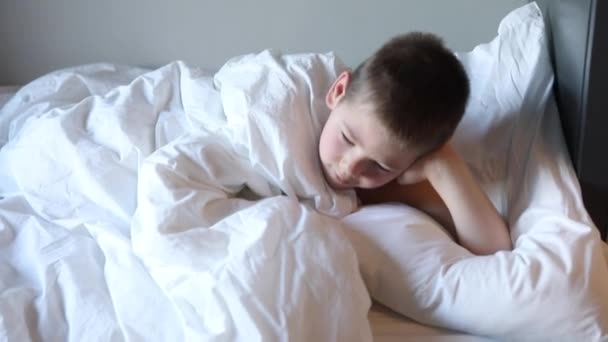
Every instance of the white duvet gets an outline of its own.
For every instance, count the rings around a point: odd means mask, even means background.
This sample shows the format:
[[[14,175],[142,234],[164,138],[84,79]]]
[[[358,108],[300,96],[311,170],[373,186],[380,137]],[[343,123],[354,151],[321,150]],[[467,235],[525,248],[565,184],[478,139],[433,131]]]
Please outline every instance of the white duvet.
[[[214,75],[206,75],[179,62],[151,71],[107,65],[93,65],[56,72],[23,87],[2,110],[2,172],[0,210],[2,257],[0,265],[0,290],[1,334],[13,341],[29,340],[62,341],[105,340],[158,341],[179,340],[256,341],[371,340],[367,314],[371,302],[359,273],[355,252],[339,228],[339,218],[356,209],[354,192],[335,193],[326,185],[318,166],[316,142],[327,113],[322,95],[342,68],[332,55],[276,56],[269,51],[232,60]]]
[[[0,111],[0,336],[7,341],[199,341],[343,341],[372,340],[367,315],[371,297],[419,321],[469,332],[514,340],[602,340],[608,336],[608,271],[598,234],[583,207],[576,179],[568,160],[551,95],[552,81],[540,11],[530,3],[505,18],[494,41],[460,56],[471,78],[472,96],[468,111],[453,140],[492,199],[510,223],[515,250],[477,258],[450,240],[437,224],[415,209],[388,205],[357,210],[353,191],[337,193],[327,186],[319,169],[316,143],[327,114],[323,101],[326,90],[342,67],[332,54],[280,55],[269,51],[233,59],[213,76],[179,62],[154,70],[99,64],[62,70],[43,77],[23,87]]]

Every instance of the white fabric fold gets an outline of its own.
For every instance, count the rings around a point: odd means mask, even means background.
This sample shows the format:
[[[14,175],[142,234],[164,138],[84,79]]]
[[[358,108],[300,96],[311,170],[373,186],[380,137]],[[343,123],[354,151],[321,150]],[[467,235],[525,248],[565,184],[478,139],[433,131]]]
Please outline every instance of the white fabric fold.
[[[354,191],[336,193],[326,184],[320,171],[316,141],[327,115],[321,96],[342,67],[333,55],[281,55],[268,51],[233,59],[214,76],[177,61],[155,71],[101,64],[58,71],[26,85],[2,108],[0,130],[4,144],[1,149],[0,212],[6,249],[2,259],[2,305],[5,328],[15,325],[10,336],[38,336],[48,340],[165,340],[173,338],[222,341],[309,340],[370,341],[371,334],[366,315],[371,302],[360,276],[355,252],[339,228],[339,218],[356,209]],[[36,327],[27,324],[34,317],[42,322]],[[42,255],[29,258],[26,250]],[[52,259],[47,246],[55,246]]]
[[[497,38],[460,57],[471,77],[472,95],[466,114],[454,138],[454,144],[473,167],[487,193],[508,223],[514,247],[512,251],[502,251],[490,256],[475,256],[454,242],[434,220],[417,210],[405,206],[385,205],[365,208],[345,218],[346,230],[358,254],[364,279],[373,298],[395,310],[420,322],[509,341],[602,341],[608,339],[608,266],[604,257],[605,245],[584,207],[577,179],[570,162],[559,122],[559,114],[552,95],[553,77],[542,16],[536,4],[532,3],[511,12],[501,23]]]

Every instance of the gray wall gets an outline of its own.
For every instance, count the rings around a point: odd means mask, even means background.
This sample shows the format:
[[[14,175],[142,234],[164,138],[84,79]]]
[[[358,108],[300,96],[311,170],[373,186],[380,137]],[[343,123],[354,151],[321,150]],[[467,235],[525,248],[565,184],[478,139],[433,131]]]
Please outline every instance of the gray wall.
[[[336,51],[349,65],[354,66],[390,36],[408,30],[422,30],[434,32],[442,36],[451,48],[461,51],[468,50],[477,44],[490,40],[495,34],[499,20],[511,10],[527,2],[523,0],[382,0],[374,1],[352,0],[262,0],[256,1],[210,0],[0,0],[0,84],[21,84],[54,69],[79,64],[103,61],[144,66],[158,66],[173,60],[180,59],[205,68],[217,68],[229,57],[268,48],[275,48],[287,52],[320,51]]]

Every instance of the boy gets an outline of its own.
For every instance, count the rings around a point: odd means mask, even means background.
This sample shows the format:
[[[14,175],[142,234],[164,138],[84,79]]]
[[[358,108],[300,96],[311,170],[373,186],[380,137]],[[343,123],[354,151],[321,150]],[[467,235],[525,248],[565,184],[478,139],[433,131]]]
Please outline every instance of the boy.
[[[459,243],[473,253],[483,255],[511,249],[511,240],[505,223],[474,179],[466,164],[450,146],[448,141],[464,113],[469,94],[469,84],[465,70],[456,57],[433,34],[411,33],[391,39],[353,72],[344,72],[338,76],[326,95],[326,103],[331,112],[320,136],[319,152],[324,174],[329,184],[336,189],[355,188],[363,204],[391,201],[398,201],[420,208],[452,231]]]

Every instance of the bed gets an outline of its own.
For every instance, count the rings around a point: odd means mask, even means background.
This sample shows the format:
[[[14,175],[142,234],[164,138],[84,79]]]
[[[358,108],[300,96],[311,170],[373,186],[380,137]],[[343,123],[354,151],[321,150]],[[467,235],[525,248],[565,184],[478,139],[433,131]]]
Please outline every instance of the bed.
[[[602,78],[606,73],[606,67],[602,61],[606,53],[603,34],[605,27],[602,19],[606,12],[605,5],[596,1],[571,2],[567,1],[552,2],[540,1],[551,31],[552,42],[551,49],[556,77],[556,95],[565,136],[573,163],[580,181],[587,208],[605,239],[607,227],[606,192],[607,184],[603,176],[607,169],[606,161],[601,156],[600,146],[604,145],[601,132],[606,123],[606,118],[600,113],[605,104],[605,100],[601,98],[598,78]]]
[[[242,200],[228,198],[244,176],[254,193],[272,196],[295,193],[323,213],[349,212],[352,204],[348,195],[328,193],[332,201],[327,203],[316,194],[327,192],[311,172],[283,168],[284,160],[268,160],[260,150],[274,149],[277,154],[304,161],[311,157],[299,150],[303,140],[292,146],[280,132],[269,129],[258,135],[254,126],[272,119],[261,115],[252,122],[237,113],[245,106],[249,112],[261,113],[268,109],[246,100],[244,89],[258,89],[257,81],[241,78],[243,70],[265,74],[267,64],[282,72],[280,63],[318,76],[335,67],[333,56],[282,56],[267,52],[237,60],[209,79],[210,73],[176,62],[156,70],[106,64],[84,66],[46,76],[25,87],[0,87],[0,99],[4,105],[0,122],[3,146],[0,194],[2,261],[0,269],[2,334],[8,341],[37,340],[350,340],[403,341],[484,341],[492,338],[518,340],[572,339],[603,340],[608,336],[608,274],[600,235],[605,238],[607,229],[608,161],[602,156],[605,98],[600,96],[600,80],[606,76],[605,9],[600,1],[541,1],[552,68],[545,63],[529,77],[521,64],[529,102],[512,104],[478,102],[506,117],[502,127],[470,116],[456,136],[460,150],[472,149],[484,140],[497,156],[506,147],[527,152],[504,164],[493,156],[468,160],[486,181],[485,189],[501,212],[517,211],[512,222],[526,268],[505,253],[493,258],[458,264],[467,253],[453,246],[441,229],[416,212],[388,207],[374,208],[346,217],[344,233],[329,233],[320,228],[336,224],[280,198],[252,208],[251,203],[260,197],[245,193]],[[514,173],[528,163],[528,157],[551,168],[531,171],[508,189],[534,187],[540,176],[565,194],[552,196],[567,202],[567,216],[550,218],[559,229],[546,228],[532,236],[526,228],[541,218],[523,215],[530,203],[557,205],[535,192],[513,192],[506,197],[496,182],[497,164]],[[215,110],[220,104],[235,129],[230,152],[214,147],[192,152],[183,148],[203,139],[212,147],[223,133],[219,119],[188,114]],[[217,235],[197,235],[185,228],[201,224],[181,217],[178,231],[174,230],[173,209],[187,214],[192,201],[203,201]],[[394,226],[400,237],[419,241],[420,259],[387,241],[370,239],[367,227]],[[478,58],[490,59],[498,46],[486,45],[475,52],[458,54],[472,72],[480,65]],[[394,280],[411,298],[392,306],[400,291],[381,285],[395,274],[410,270],[427,272]],[[532,31],[517,31],[535,11],[529,6],[505,26],[521,36]],[[191,193],[165,192],[168,183],[181,189],[194,185],[215,195],[201,199]],[[497,288],[511,294],[491,303],[502,315],[479,311]],[[270,274],[281,286],[281,308],[274,307],[278,297],[258,274]],[[378,248],[387,253],[406,253],[413,261],[390,266]],[[205,166],[217,158],[242,171],[239,177],[228,177],[229,170]],[[174,90],[178,88],[185,119],[175,119],[170,113],[175,107]],[[260,168],[253,174],[235,161],[245,153]],[[211,208],[217,200],[224,201],[223,215],[240,213],[224,223]],[[181,137],[184,127],[214,127],[202,135]],[[129,110],[143,111],[147,105],[157,114],[128,120]],[[216,101],[199,102],[194,94],[214,94],[220,84],[222,91]],[[229,263],[220,248],[226,235],[231,238]],[[242,136],[264,147],[259,150],[245,150]],[[133,185],[138,180],[137,201],[123,193]],[[495,285],[506,278],[520,278],[512,288]],[[103,119],[110,107],[122,114],[114,121]],[[504,69],[480,71],[476,83]],[[472,281],[464,272],[482,274],[491,267],[498,269]],[[271,256],[298,265],[286,271]],[[274,236],[285,236],[290,247],[279,247]],[[319,123],[295,120],[298,128],[313,127]],[[88,141],[101,142],[112,148],[106,153]],[[253,234],[238,228],[237,223],[247,221]],[[13,94],[34,104],[25,106],[13,98]],[[190,254],[199,249],[213,250],[215,254]],[[265,182],[269,177],[282,187],[276,189]],[[291,177],[313,179],[302,185]],[[74,115],[70,120],[52,121],[64,115]],[[279,108],[298,109],[291,101]],[[480,299],[463,300],[477,291]],[[270,137],[286,144],[268,144]],[[509,200],[522,201],[514,210]],[[573,298],[554,300],[568,292]],[[265,250],[277,250],[279,254],[265,255]],[[286,230],[278,226],[295,226],[296,231]],[[487,100],[482,90],[473,95]],[[555,93],[542,92],[548,84]],[[13,108],[30,110],[27,116]],[[191,244],[192,240],[218,243]],[[140,157],[147,162],[137,170]],[[529,257],[537,252],[547,259]],[[132,104],[134,96],[146,100]],[[567,252],[544,251],[553,247]],[[439,271],[444,278],[431,278]],[[45,179],[42,170],[52,170]],[[262,90],[276,89],[272,83]],[[365,289],[373,294],[373,305]],[[557,160],[542,161],[548,155]],[[123,134],[112,133],[118,126]]]

